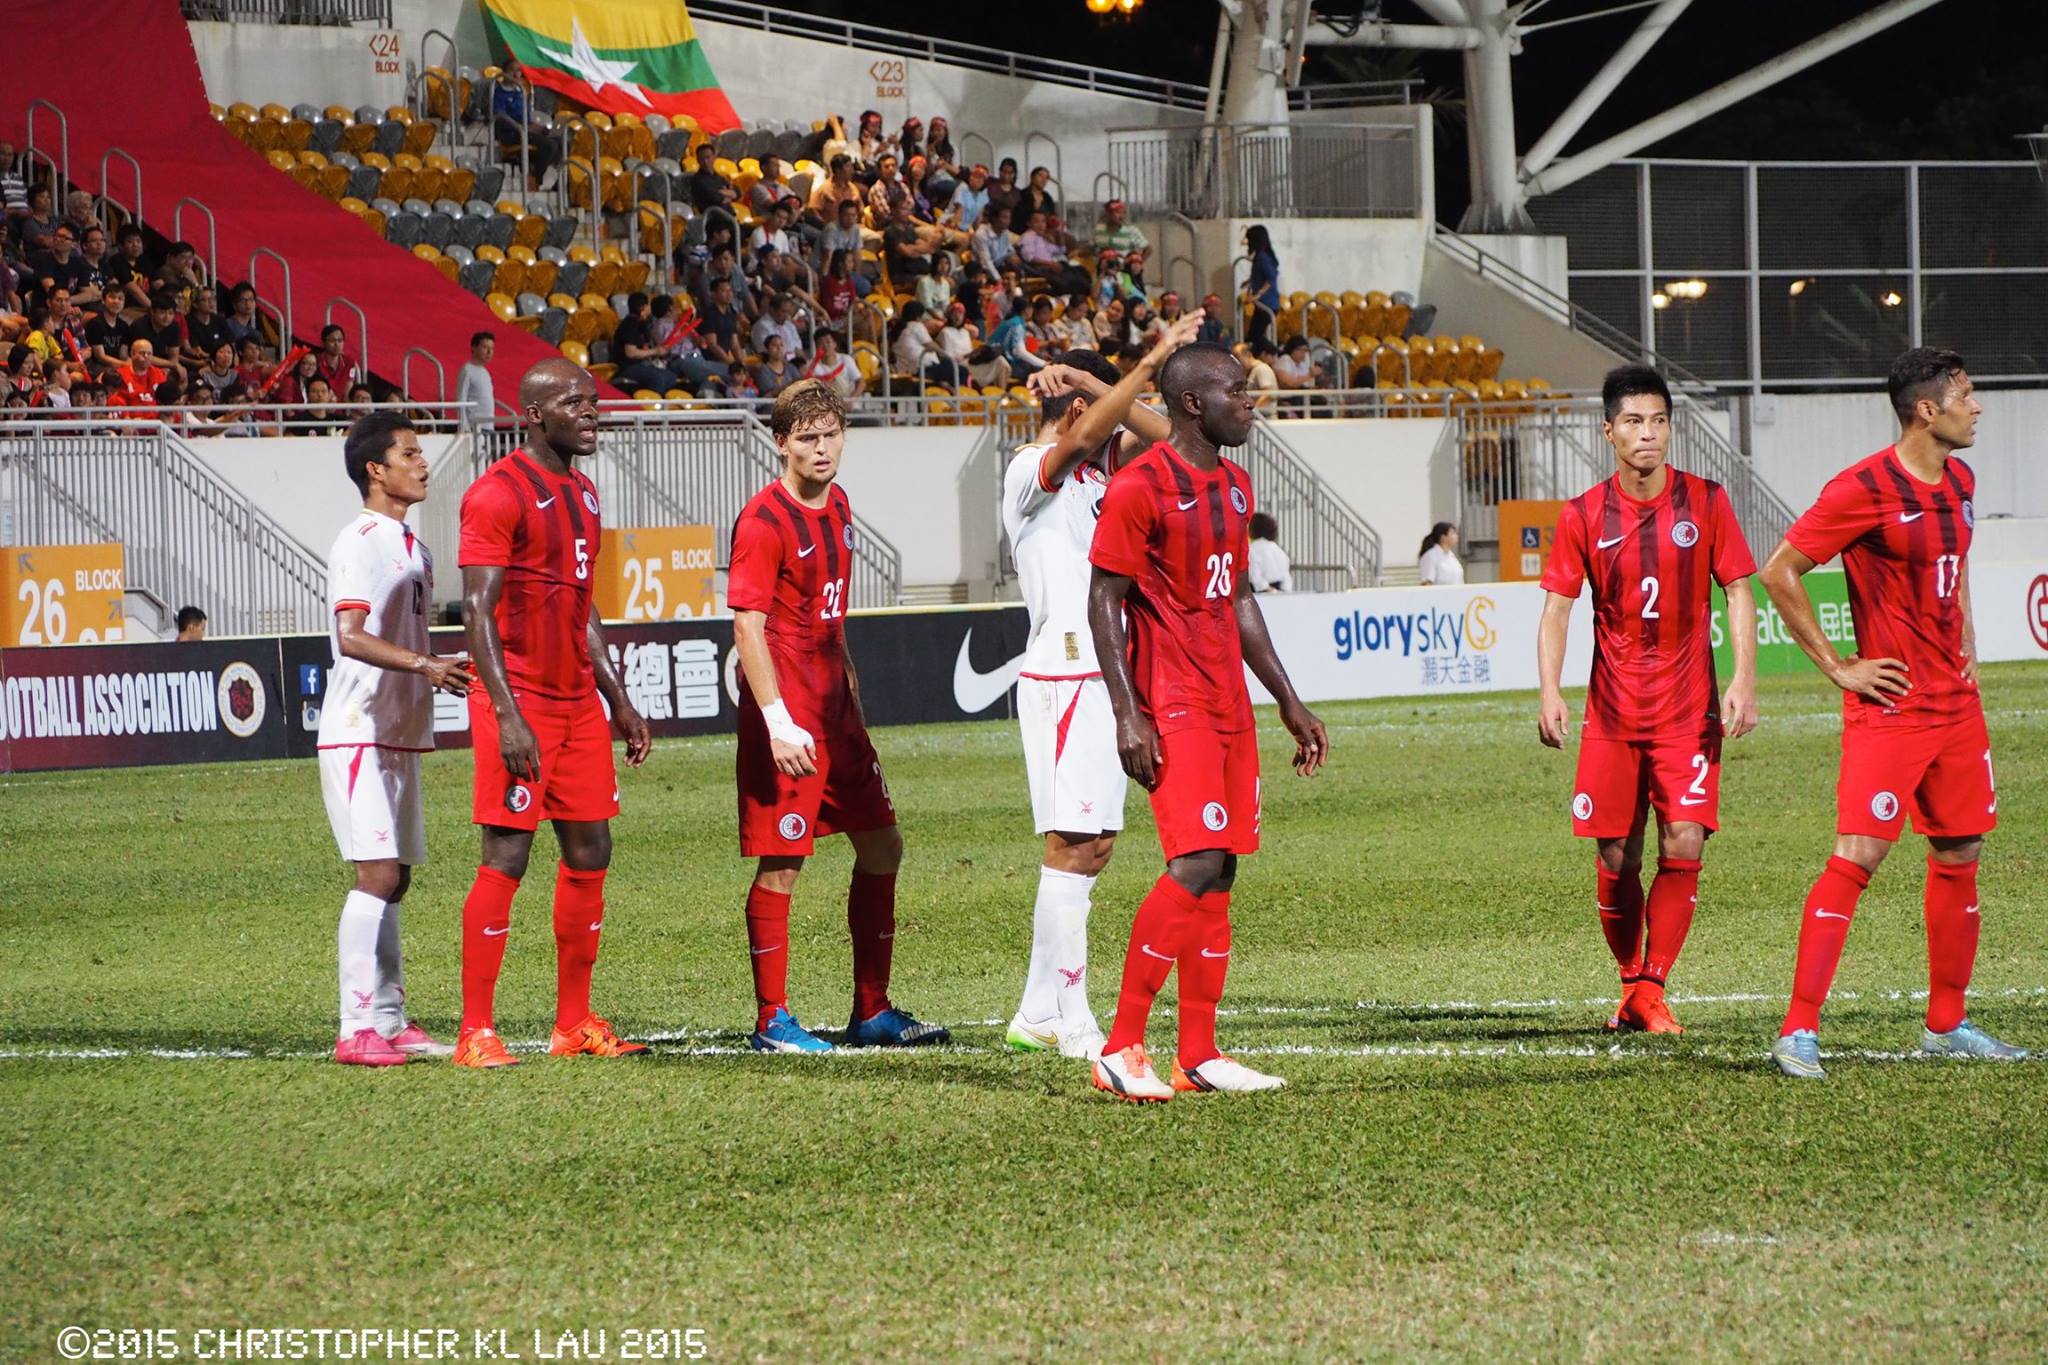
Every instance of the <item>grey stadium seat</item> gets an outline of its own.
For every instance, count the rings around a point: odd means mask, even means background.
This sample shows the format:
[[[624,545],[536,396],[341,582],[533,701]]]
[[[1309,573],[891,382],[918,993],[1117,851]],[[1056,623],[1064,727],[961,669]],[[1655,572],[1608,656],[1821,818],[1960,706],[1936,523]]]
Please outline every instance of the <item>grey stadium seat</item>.
[[[518,297],[516,303],[519,316],[538,316],[544,313],[548,306],[544,298],[537,293],[523,292]]]
[[[490,221],[489,217],[472,213],[467,213],[456,222],[454,239],[460,249],[473,249],[484,244]]]
[[[486,296],[490,291],[490,287],[495,274],[495,264],[486,260],[473,260],[462,267],[457,278],[462,288],[480,297]]]
[[[387,197],[379,197],[370,201],[370,207],[382,214],[388,219],[404,211],[398,203]]]
[[[518,221],[508,214],[498,213],[491,218],[484,235],[484,243],[503,250],[509,248],[512,244]]]
[[[308,144],[309,150],[319,151],[332,157],[339,143],[344,128],[338,120],[316,117],[313,121],[313,130]]]
[[[456,225],[458,220],[453,216],[437,212],[425,217],[422,240],[439,249],[452,243]]]
[[[541,322],[537,332],[539,339],[551,345],[559,346],[563,339],[570,316],[566,309],[550,305],[541,315]]]
[[[764,127],[755,129],[747,135],[745,155],[758,159],[775,153],[779,132]]]
[[[424,219],[420,215],[407,211],[401,211],[386,218],[386,239],[396,245],[409,249],[424,240],[426,227]]]
[[[680,162],[687,156],[691,134],[687,129],[673,129],[657,137],[657,150],[660,157],[674,160]]]
[[[393,120],[387,120],[377,126],[374,148],[387,157],[394,157],[402,151],[407,131],[407,125]]]
[[[406,212],[416,214],[423,218],[433,212],[432,206],[426,201],[416,197],[403,200],[402,209]]]
[[[569,261],[559,266],[556,283],[557,291],[580,297],[591,268],[587,262]]]
[[[553,263],[559,267],[568,263],[568,257],[562,249],[544,245],[536,253],[537,259]]]
[[[566,249],[574,240],[582,225],[580,219],[573,215],[564,215],[551,218],[544,240],[545,245]]]
[[[382,177],[382,172],[374,166],[358,165],[351,170],[346,195],[368,202],[377,198],[377,190]]]
[[[443,254],[456,261],[461,265],[467,265],[475,259],[472,251],[468,245],[457,242],[447,245],[443,250]]]
[[[746,155],[747,133],[741,129],[733,129],[720,134],[714,142],[717,157],[737,161]]]
[[[480,197],[495,202],[504,187],[505,168],[497,166],[486,166],[477,169],[474,193]]]

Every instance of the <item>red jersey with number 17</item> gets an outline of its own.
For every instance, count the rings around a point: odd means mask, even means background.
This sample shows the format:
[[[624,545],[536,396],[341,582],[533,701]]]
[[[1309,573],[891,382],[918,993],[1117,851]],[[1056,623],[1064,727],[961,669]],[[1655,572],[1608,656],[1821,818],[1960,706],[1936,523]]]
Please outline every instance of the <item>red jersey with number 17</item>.
[[[833,713],[823,705],[847,688],[843,649],[844,624],[855,539],[848,498],[839,487],[830,488],[824,508],[803,506],[779,479],[756,494],[742,510],[734,526],[727,594],[730,609],[765,613],[765,637],[775,665],[777,685],[799,723],[813,725],[818,716]]]
[[[1755,573],[1755,565],[1724,489],[1716,482],[1667,466],[1666,488],[1657,497],[1642,501],[1621,490],[1618,474],[1564,504],[1542,587],[1572,599],[1590,581],[1595,619],[1594,655],[1583,733],[1589,739],[1637,740],[1665,736],[1702,737],[1719,733],[1718,692],[1712,648],[1709,583],[1728,584]]]
[[[1816,503],[1786,532],[1787,543],[1819,564],[1841,555],[1860,656],[1898,659],[1908,670],[1911,691],[1891,705],[1844,693],[1846,723],[1890,726],[1946,724],[1981,712],[1981,697],[1975,684],[1964,677],[1962,578],[1974,530],[1974,472],[1961,459],[1950,457],[1938,484],[1923,483],[1901,463],[1893,446],[1842,471],[1826,485]]]
[[[1090,560],[1095,567],[1133,580],[1125,605],[1134,689],[1141,706],[1161,733],[1195,728],[1237,733],[1254,727],[1234,606],[1235,586],[1247,567],[1252,500],[1249,476],[1240,466],[1220,457],[1215,471],[1200,471],[1163,441],[1123,465],[1109,482],[1091,545]]]
[[[503,591],[495,613],[511,690],[520,697],[557,702],[580,702],[596,691],[588,641],[593,579],[601,538],[600,506],[594,482],[573,467],[565,476],[549,472],[521,448],[495,463],[470,486],[461,503],[459,561],[462,566],[494,566],[506,569]]]

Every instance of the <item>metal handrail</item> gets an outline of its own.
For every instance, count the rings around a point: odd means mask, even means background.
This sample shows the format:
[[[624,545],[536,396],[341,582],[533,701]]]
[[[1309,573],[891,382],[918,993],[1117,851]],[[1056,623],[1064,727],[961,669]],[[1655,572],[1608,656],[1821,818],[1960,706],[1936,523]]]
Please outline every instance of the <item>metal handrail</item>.
[[[522,202],[531,183],[530,129],[534,113],[534,95],[532,83],[521,69],[513,73],[522,96],[522,116],[519,121],[520,139],[520,170],[519,191]],[[496,152],[495,116],[495,95],[506,79],[502,68],[499,74],[491,78],[491,101],[484,120],[487,146]]]
[[[289,352],[296,334],[293,324],[293,303],[290,262],[276,250],[259,245],[250,252],[245,278],[256,294],[259,309],[268,308],[278,315],[281,329],[281,352]],[[266,292],[257,286],[257,264],[261,257],[270,257],[284,271],[284,288],[281,305],[266,297]]]
[[[992,176],[997,161],[992,140],[976,132],[967,132],[960,135],[959,144],[961,153],[965,158],[967,151],[967,145],[970,140],[980,142],[986,150],[986,156],[978,162],[969,160],[961,171],[960,180],[964,183],[967,168],[975,164],[988,165]]]
[[[1318,108],[1351,107],[1386,102],[1370,98],[1378,94],[1399,92],[1401,105],[1414,104],[1413,91],[1420,82],[1412,78],[1395,78],[1292,87],[1286,92],[1289,109],[1304,111]]]
[[[1023,147],[1023,155],[1025,179],[1028,185],[1032,159],[1031,149],[1035,140],[1042,140],[1051,145],[1053,150],[1053,161],[1050,178],[1053,184],[1058,185],[1060,190],[1059,198],[1064,202],[1065,198],[1063,171],[1062,150],[1058,141],[1042,131],[1034,129],[1026,132]]]
[[[1315,335],[1310,331],[1308,321],[1311,310],[1319,308],[1330,315],[1332,331],[1330,341],[1334,348],[1334,342],[1343,336],[1341,313],[1336,308],[1315,298],[1311,298],[1302,305],[1303,323],[1303,335],[1309,337],[1313,342]]]
[[[1105,168],[1096,174],[1091,184],[1091,199],[1099,207],[1107,202],[1101,195],[1102,182],[1107,179],[1118,191],[1117,198],[1127,200],[1129,196],[1128,187],[1121,176]]]
[[[407,347],[401,357],[400,387],[409,398],[419,401],[419,395],[414,393],[410,375],[413,357],[417,355],[431,365],[437,377],[437,396],[436,403],[445,419],[448,403],[445,368],[436,356],[417,345]]]
[[[633,206],[633,241],[637,247],[640,236],[639,210],[649,201],[641,199],[641,186],[656,175],[662,175],[666,182],[668,173],[655,168],[652,162],[643,161],[628,169],[629,185],[629,199]],[[659,208],[663,232],[663,248],[660,260],[657,264],[658,279],[666,284],[672,280],[674,265],[673,219],[666,195]],[[636,250],[635,255],[645,257],[647,253]]]
[[[144,221],[142,184],[143,176],[139,161],[131,154],[119,147],[109,147],[103,154],[101,161],[99,198],[104,203],[110,203],[130,213],[132,221],[138,224]],[[135,201],[132,207],[121,203],[113,198],[108,187],[110,164],[115,157],[126,162],[130,166]]]
[[[1196,299],[1204,292],[1201,288],[1202,280],[1200,263],[1201,241],[1196,223],[1190,216],[1178,210],[1169,210],[1164,221],[1168,227],[1179,226],[1188,236],[1189,250],[1183,258],[1188,259],[1194,271],[1196,285],[1195,294]],[[1163,230],[1161,248],[1165,247]]]
[[[71,183],[68,130],[68,118],[60,107],[45,98],[33,98],[25,106],[25,148],[32,155],[39,149],[36,139],[36,113],[40,110],[47,110],[57,118],[60,156],[52,159],[46,151],[41,154],[48,160],[59,177],[61,184]],[[53,199],[57,190],[53,186]]]
[[[191,196],[184,196],[173,206],[172,219],[172,236],[174,240],[186,240],[182,231],[182,214],[185,207],[189,205],[204,214],[208,229],[208,242],[207,255],[209,283],[217,287],[219,283],[217,248],[217,228],[214,214],[208,206]]]
[[[323,309],[323,333],[326,326],[332,324],[335,310],[338,305],[354,313],[358,321],[358,347],[361,354],[364,376],[368,377],[370,361],[370,346],[368,336],[368,318],[364,310],[344,295],[335,295],[327,301]],[[346,398],[345,394],[338,397]]]

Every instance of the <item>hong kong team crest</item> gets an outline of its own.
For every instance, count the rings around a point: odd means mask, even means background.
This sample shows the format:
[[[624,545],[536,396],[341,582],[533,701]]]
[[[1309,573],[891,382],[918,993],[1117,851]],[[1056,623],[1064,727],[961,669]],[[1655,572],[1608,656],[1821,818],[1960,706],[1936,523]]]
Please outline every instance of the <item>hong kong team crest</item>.
[[[794,812],[783,814],[778,823],[778,831],[783,840],[794,841],[802,838],[807,830],[807,822],[803,816]]]
[[[1215,832],[1223,830],[1228,825],[1228,812],[1221,802],[1211,801],[1204,806],[1201,819],[1208,830]]]
[[[1969,499],[1963,499],[1960,505],[1961,517],[1966,527],[1974,528],[1974,508],[1973,501]]]
[[[1248,512],[1248,501],[1245,494],[1241,488],[1233,486],[1231,490],[1231,500],[1234,510],[1242,516]]]
[[[599,504],[595,493],[588,489],[582,491],[582,501],[587,510],[594,516],[599,514]]]
[[[1882,821],[1889,821],[1897,817],[1899,810],[1899,800],[1893,792],[1887,790],[1876,793],[1871,799],[1870,809],[1873,816]]]
[[[1699,530],[1695,522],[1688,520],[1680,520],[1673,525],[1670,537],[1679,548],[1690,548],[1699,540]]]
[[[1572,812],[1575,818],[1582,821],[1589,820],[1593,814],[1594,806],[1593,800],[1587,792],[1580,792],[1575,795],[1572,804]]]
[[[516,814],[525,812],[531,806],[532,796],[530,789],[524,785],[515,783],[507,789],[504,801],[506,808]]]

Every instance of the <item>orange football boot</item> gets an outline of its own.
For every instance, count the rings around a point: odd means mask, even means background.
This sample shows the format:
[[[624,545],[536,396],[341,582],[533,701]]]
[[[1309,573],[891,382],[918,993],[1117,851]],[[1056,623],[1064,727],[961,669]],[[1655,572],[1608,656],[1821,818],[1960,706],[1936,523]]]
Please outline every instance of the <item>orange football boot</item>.
[[[1664,985],[1653,980],[1647,979],[1640,981],[1632,998],[1632,1007],[1639,1029],[1652,1034],[1678,1034],[1684,1031],[1669,1010]]]
[[[480,1069],[488,1069],[518,1065],[520,1060],[511,1055],[491,1027],[480,1027],[461,1034],[451,1060],[455,1065]]]
[[[606,1057],[619,1057],[648,1053],[647,1045],[619,1039],[608,1022],[592,1014],[580,1024],[566,1031],[558,1028],[552,1031],[549,1053],[556,1056],[587,1055]]]

